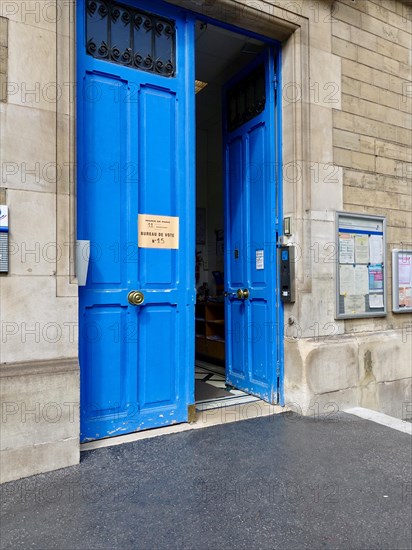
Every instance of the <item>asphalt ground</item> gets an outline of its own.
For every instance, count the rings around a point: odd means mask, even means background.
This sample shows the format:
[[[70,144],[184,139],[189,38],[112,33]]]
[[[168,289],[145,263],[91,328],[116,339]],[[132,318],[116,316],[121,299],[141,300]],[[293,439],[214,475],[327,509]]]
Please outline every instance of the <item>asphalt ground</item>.
[[[1,485],[2,505],[0,548],[5,549],[210,549],[373,549],[408,550],[412,548],[412,438],[407,434],[343,413],[328,417],[304,418],[287,413],[159,437],[82,453],[81,465]]]

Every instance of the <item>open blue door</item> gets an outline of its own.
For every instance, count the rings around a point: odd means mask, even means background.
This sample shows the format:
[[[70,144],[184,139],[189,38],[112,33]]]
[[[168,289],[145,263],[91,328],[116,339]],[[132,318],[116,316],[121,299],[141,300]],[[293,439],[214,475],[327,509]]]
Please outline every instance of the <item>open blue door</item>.
[[[86,286],[79,288],[79,322],[81,389],[81,440],[86,441],[186,421],[188,416],[188,405],[194,402],[194,351],[193,346],[194,322],[193,223],[194,207],[194,96],[193,24],[183,13],[152,2],[129,1],[127,6],[110,0],[79,0],[77,4],[78,154],[77,190],[78,198],[78,239],[91,240],[91,254]]]
[[[267,48],[248,68],[229,82],[224,91],[225,114],[224,118],[225,192],[226,306],[226,369],[227,383],[272,403],[279,402],[279,383],[280,365],[276,274],[277,212],[278,202],[276,181],[275,68],[272,48]]]

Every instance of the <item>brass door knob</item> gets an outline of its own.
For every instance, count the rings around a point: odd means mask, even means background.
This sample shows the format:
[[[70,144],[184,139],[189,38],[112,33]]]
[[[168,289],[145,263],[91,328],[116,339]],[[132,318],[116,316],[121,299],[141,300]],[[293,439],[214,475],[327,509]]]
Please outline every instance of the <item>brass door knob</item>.
[[[238,289],[236,294],[237,298],[241,300],[245,300],[249,298],[249,290],[247,289]]]
[[[135,290],[128,293],[128,300],[130,304],[135,305],[141,305],[144,301],[144,295],[141,291],[137,291]]]

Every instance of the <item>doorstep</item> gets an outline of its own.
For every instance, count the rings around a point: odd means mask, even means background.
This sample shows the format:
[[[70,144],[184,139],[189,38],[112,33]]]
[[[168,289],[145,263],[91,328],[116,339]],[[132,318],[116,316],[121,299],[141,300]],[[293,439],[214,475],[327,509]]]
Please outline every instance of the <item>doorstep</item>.
[[[272,405],[260,400],[219,408],[209,409],[201,411],[196,411],[196,421],[192,423],[184,423],[141,431],[85,443],[80,445],[80,451],[86,451],[128,443],[140,440],[192,430],[200,429],[218,425],[225,424],[287,412],[289,408],[278,405]]]

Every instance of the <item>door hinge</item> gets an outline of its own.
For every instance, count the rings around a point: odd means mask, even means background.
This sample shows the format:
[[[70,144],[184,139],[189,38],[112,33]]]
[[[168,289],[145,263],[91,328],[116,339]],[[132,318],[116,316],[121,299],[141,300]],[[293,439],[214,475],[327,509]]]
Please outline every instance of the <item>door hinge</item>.
[[[280,375],[280,361],[277,361],[276,366],[276,374],[278,378]]]

